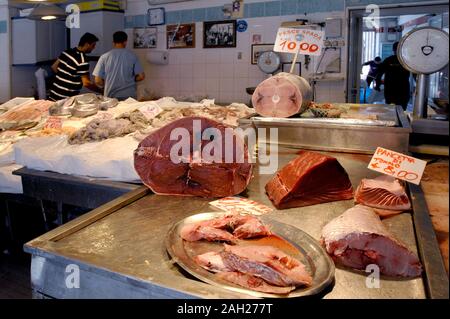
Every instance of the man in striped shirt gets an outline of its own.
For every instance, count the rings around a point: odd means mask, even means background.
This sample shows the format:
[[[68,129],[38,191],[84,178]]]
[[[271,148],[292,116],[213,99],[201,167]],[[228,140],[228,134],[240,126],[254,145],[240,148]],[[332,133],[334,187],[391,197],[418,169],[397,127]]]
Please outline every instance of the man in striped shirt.
[[[49,97],[50,100],[55,101],[78,95],[83,86],[95,92],[102,92],[90,79],[89,74],[89,63],[85,54],[92,52],[95,48],[98,38],[94,35],[90,33],[85,33],[80,39],[78,47],[69,49],[63,52],[52,66],[52,69],[56,74],[50,90]]]

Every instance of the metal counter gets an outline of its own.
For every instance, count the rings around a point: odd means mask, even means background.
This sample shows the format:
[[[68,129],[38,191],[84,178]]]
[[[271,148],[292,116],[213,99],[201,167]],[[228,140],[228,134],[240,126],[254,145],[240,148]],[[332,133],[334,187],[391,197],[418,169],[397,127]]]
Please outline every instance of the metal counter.
[[[23,249],[32,255],[31,274],[32,285],[36,297],[49,296],[55,298],[249,298],[249,296],[222,289],[199,281],[188,274],[170,260],[164,246],[165,237],[173,224],[190,215],[212,211],[208,199],[192,197],[164,196],[154,195],[144,186],[125,195],[27,243]],[[439,259],[423,260],[440,254],[436,242],[427,234],[429,242],[419,244],[427,254],[420,250],[425,272],[422,278],[404,279],[381,278],[380,288],[366,288],[367,274],[338,267],[335,274],[335,282],[318,296],[326,298],[427,298],[448,298],[448,277],[441,277]],[[275,210],[268,215],[274,220],[298,227],[313,237],[319,239],[322,226],[354,205],[352,200],[347,200],[279,211]],[[412,214],[404,213],[385,220],[384,223],[393,234],[404,242],[413,252],[418,253]],[[332,153],[348,172],[355,188],[363,177],[372,177],[377,174],[366,169],[370,157],[366,155]],[[259,175],[257,167],[251,182],[244,196],[267,205],[272,206],[263,189],[271,175]],[[295,157],[295,150],[279,150],[279,168]],[[430,222],[426,207],[419,207],[420,211],[414,211],[414,218]],[[74,288],[70,282],[79,270],[79,288]],[[416,226],[418,231],[429,231],[422,226]],[[419,241],[424,239],[423,234],[416,234]],[[412,193],[413,202],[417,197]],[[435,285],[440,280],[443,285]]]
[[[13,172],[14,175],[21,176],[23,190],[23,194],[28,197],[35,199],[40,203],[41,210],[44,217],[46,230],[50,230],[51,222],[47,216],[47,210],[44,205],[43,201],[48,201],[56,203],[57,218],[55,222],[59,225],[66,223],[69,218],[67,211],[64,210],[63,205],[70,205],[79,207],[85,209],[94,209],[104,204],[141,186],[142,185],[121,182],[109,181],[104,179],[84,177],[45,171],[40,171],[24,167]]]
[[[91,209],[96,208],[118,197],[138,188],[141,185],[121,182],[109,181],[104,179],[84,177],[45,171],[40,171],[24,167],[13,172],[14,175],[18,175],[22,177],[23,193],[26,195],[41,200],[47,200]]]
[[[252,125],[257,128],[269,129],[278,128],[278,141],[279,146],[318,150],[368,154],[373,154],[377,147],[382,147],[404,153],[408,152],[409,136],[412,131],[408,119],[400,106],[385,105],[377,104],[372,105],[346,104],[340,104],[349,109],[348,116],[354,115],[355,119],[345,118],[328,119],[316,118],[289,118],[285,119],[275,118],[252,117],[239,120],[239,125],[244,128]],[[376,115],[378,120],[365,120],[360,118],[371,116]],[[258,135],[261,142],[269,137]]]

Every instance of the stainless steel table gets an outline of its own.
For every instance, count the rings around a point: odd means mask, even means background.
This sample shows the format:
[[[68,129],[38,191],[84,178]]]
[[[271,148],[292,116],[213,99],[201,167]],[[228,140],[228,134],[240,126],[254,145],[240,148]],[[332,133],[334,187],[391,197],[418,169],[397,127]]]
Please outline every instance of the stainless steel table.
[[[44,206],[43,201],[55,202],[57,207],[57,224],[61,225],[68,221],[67,212],[63,209],[63,205],[70,205],[80,207],[86,209],[94,209],[106,203],[139,187],[141,185],[128,183],[111,181],[95,178],[84,177],[58,173],[47,171],[40,171],[24,167],[13,172],[13,174],[21,176],[24,195],[35,199],[39,201],[44,218],[46,221],[46,210]]]
[[[196,280],[171,261],[164,247],[165,236],[172,225],[187,216],[212,210],[207,199],[191,197],[161,196],[152,194],[143,186],[25,244],[25,251],[32,254],[31,274],[32,284],[36,297],[49,296],[55,298],[248,298],[249,296],[225,290]],[[426,207],[417,196],[420,189],[410,189],[414,207],[414,213],[404,213],[385,220],[384,224],[415,253],[419,253],[425,268],[424,277],[413,279],[403,279],[381,278],[381,288],[366,288],[366,274],[337,267],[335,275],[335,283],[319,296],[326,298],[448,298],[448,282],[442,261],[437,258],[440,254],[434,234],[427,228],[431,225]],[[297,227],[319,240],[321,228],[329,221],[354,205],[353,201],[349,200],[272,212],[270,218]],[[366,169],[370,156],[341,153],[332,153],[348,172],[355,188],[363,177],[372,177],[376,174]],[[255,175],[244,196],[267,205],[273,206],[264,192],[264,186],[271,176],[259,174],[256,167]],[[295,157],[295,150],[279,150],[279,168]],[[79,289],[67,284],[67,280],[73,279],[73,275],[79,273]]]

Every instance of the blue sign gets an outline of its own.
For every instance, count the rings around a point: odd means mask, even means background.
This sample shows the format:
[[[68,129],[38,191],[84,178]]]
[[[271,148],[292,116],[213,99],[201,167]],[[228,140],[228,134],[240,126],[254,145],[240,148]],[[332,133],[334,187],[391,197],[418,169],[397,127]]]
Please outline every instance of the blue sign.
[[[239,20],[237,23],[237,31],[240,32],[244,32],[246,31],[248,27],[248,23],[244,20]]]

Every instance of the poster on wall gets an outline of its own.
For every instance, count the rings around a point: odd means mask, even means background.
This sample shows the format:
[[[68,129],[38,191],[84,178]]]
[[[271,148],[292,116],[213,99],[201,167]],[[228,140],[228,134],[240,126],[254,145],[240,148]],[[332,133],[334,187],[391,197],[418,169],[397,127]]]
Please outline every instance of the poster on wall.
[[[219,48],[236,47],[236,20],[228,20],[224,21],[218,21],[204,22],[204,31],[203,36],[204,44],[203,48]]]
[[[133,41],[135,50],[136,49],[143,48],[156,48],[157,46],[157,28],[153,27],[151,28],[135,28],[133,32],[134,37]]]
[[[168,25],[166,26],[167,42],[167,49],[188,48],[195,48],[195,22],[190,24],[184,24]]]

